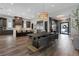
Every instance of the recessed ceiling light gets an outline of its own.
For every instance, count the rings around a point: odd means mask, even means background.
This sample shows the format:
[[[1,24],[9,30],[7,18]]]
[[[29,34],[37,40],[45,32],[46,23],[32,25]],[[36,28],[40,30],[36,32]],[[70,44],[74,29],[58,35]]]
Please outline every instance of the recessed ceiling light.
[[[10,15],[10,13],[7,14]]]
[[[51,5],[51,7],[55,7],[55,5]]]
[[[27,12],[31,12],[31,9],[29,8],[28,7]]]
[[[11,9],[7,9],[8,12],[12,12],[12,10]]]
[[[22,16],[25,16],[25,13],[23,11]]]
[[[12,5],[14,5],[14,3],[9,3]]]

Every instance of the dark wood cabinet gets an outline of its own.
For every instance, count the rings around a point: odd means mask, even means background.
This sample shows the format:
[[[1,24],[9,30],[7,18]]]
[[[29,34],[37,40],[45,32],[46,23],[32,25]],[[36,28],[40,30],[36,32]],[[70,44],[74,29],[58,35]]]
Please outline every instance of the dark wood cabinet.
[[[0,17],[0,35],[5,35],[14,33],[13,32],[13,30],[7,30],[7,19],[2,17]]]
[[[7,19],[4,19],[3,21],[3,25],[4,31],[6,29],[7,25]]]
[[[4,30],[3,29],[3,21],[4,20],[0,19],[0,31]]]
[[[7,24],[7,19],[5,18],[0,17],[0,31],[5,30],[6,30]]]
[[[32,25],[32,30],[34,27],[33,22],[31,25]]]
[[[15,16],[13,20],[13,27],[16,27],[14,26],[19,25],[23,27],[23,19],[20,17]]]
[[[26,27],[29,28],[30,28],[31,22],[30,21],[26,21]]]

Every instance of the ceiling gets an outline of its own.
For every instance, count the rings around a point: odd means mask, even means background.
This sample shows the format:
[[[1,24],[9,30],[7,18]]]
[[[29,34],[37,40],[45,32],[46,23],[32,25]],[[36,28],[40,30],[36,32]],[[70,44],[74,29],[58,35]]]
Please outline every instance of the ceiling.
[[[4,15],[17,16],[21,16],[27,18],[32,18],[36,17],[36,16],[39,12],[43,12],[44,11],[49,13],[49,17],[50,16],[54,17],[52,16],[62,15],[69,15],[72,11],[73,10],[77,7],[78,7],[79,4],[77,3],[0,3],[0,15]]]

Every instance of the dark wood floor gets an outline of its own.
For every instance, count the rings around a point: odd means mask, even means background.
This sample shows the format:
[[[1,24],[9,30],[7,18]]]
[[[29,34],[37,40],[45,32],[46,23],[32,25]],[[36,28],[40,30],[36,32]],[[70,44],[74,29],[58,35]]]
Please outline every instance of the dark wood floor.
[[[28,38],[30,37],[25,36],[21,37],[17,37],[15,40],[12,35],[4,35],[6,36],[2,35],[4,36],[0,36],[0,56],[62,56],[60,55],[64,56],[63,55],[73,56],[77,55],[75,56],[79,55],[77,51],[73,50],[75,51],[69,52],[67,53],[69,54],[65,54],[64,51],[62,51],[58,50],[57,46],[53,46],[53,44],[51,47],[43,49],[43,50],[33,53],[27,48],[28,41],[29,42],[32,40]],[[56,43],[56,45],[57,45],[57,44]]]

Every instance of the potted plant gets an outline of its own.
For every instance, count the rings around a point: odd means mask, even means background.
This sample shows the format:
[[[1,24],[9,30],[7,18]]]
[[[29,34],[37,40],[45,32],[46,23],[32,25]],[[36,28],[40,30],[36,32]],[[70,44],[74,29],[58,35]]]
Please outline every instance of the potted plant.
[[[72,14],[73,18],[74,18],[72,22],[72,26],[77,32],[78,35],[79,33],[79,8],[78,8],[74,10]]]
[[[76,29],[74,30],[77,32],[71,31],[75,33],[71,34],[74,36],[72,36],[73,38],[73,44],[75,49],[78,50],[79,50],[79,8],[77,8],[73,11],[72,15],[73,17],[72,18],[74,19],[71,20],[72,22],[71,21],[73,29]],[[73,35],[73,34],[74,34],[75,35]]]

